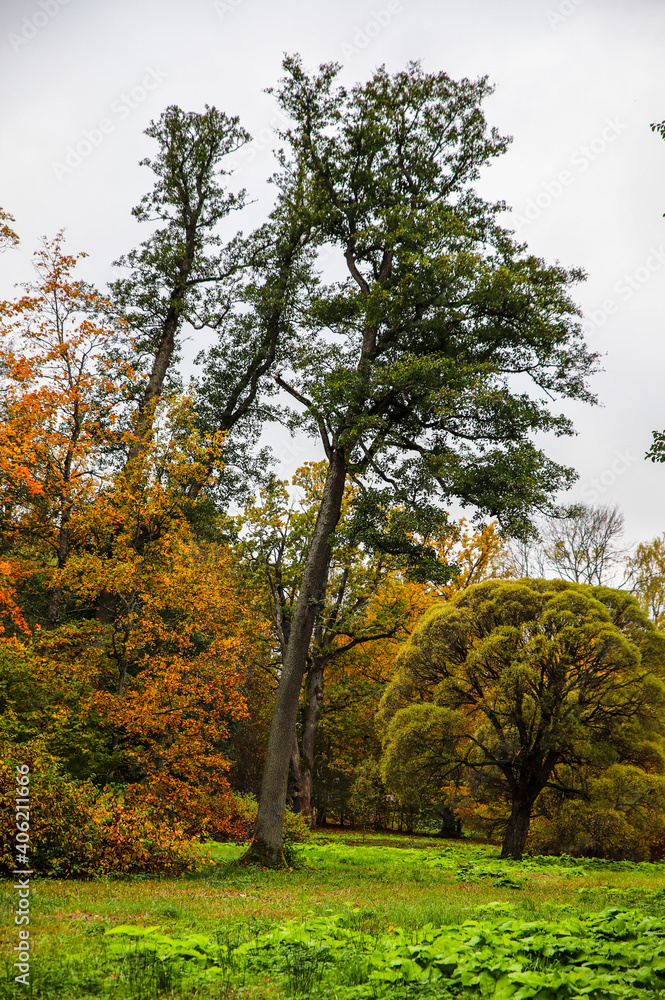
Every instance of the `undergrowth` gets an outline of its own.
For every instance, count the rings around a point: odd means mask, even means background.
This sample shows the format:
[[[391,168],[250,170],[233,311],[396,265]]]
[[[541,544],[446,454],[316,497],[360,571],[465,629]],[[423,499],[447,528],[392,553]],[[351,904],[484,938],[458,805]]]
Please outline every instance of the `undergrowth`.
[[[260,1000],[283,997],[341,1000],[437,1000],[493,997],[497,1000],[594,1000],[665,997],[665,865],[539,856],[518,862],[500,860],[498,851],[483,845],[404,841],[402,848],[372,843],[345,845],[341,838],[320,838],[299,847],[299,865],[293,872],[240,869],[233,863],[243,849],[232,845],[212,845],[217,864],[211,873],[177,880],[107,880],[96,883],[34,879],[35,949],[30,990],[15,982],[9,959],[0,982],[0,1000],[90,1000],[94,997],[141,1000],[210,998]],[[8,956],[14,943],[11,932],[2,937]],[[11,886],[2,893],[11,906]]]

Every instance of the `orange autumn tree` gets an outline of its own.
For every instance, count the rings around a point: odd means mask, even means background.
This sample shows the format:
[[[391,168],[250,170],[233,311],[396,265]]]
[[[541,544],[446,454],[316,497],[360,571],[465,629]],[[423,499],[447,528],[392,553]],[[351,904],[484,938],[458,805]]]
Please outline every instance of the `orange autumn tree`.
[[[162,420],[158,412],[150,444],[116,478],[113,486],[86,516],[86,530],[94,545],[71,558],[62,578],[68,592],[100,611],[93,626],[105,651],[107,678],[104,691],[91,700],[91,709],[102,714],[123,748],[121,772],[131,796],[150,802],[165,818],[185,821],[190,832],[232,833],[233,807],[227,773],[230,763],[224,749],[230,726],[246,718],[245,672],[263,635],[263,622],[253,610],[229,547],[196,539],[188,519],[191,509],[206,502],[205,492],[199,491],[192,502],[187,489],[209,466],[213,451],[218,465],[223,442],[200,434],[194,429],[192,401],[183,396],[169,406]]]
[[[130,461],[136,431],[133,405],[138,379],[130,363],[115,360],[131,346],[123,324],[106,322],[104,300],[74,276],[77,258],[64,254],[60,236],[36,255],[37,283],[15,302],[2,303],[0,473],[0,515],[2,522],[0,581],[5,644],[24,638],[19,655],[1,661],[7,725],[0,732],[7,753],[44,754],[61,768],[63,779],[121,786],[127,809],[149,809],[158,822],[179,823],[189,834],[232,832],[234,806],[227,777],[229,732],[246,716],[244,676],[264,627],[241,583],[228,545],[198,539],[194,526],[202,508],[212,519],[211,492],[223,460],[224,436],[197,430],[194,400],[184,395],[162,396],[153,409],[150,434]],[[26,674],[34,696],[24,698]]]
[[[448,583],[441,586],[429,585],[427,589],[444,598],[448,599],[461,590],[489,578],[504,578],[512,574],[506,541],[501,535],[496,521],[480,526],[475,530],[470,528],[466,519],[462,517],[456,522],[451,522],[446,529],[432,540],[439,559],[446,564],[456,566],[456,572]]]
[[[221,835],[233,833],[234,807],[227,775],[230,765],[226,749],[231,727],[246,718],[245,671],[262,629],[236,576],[232,552],[226,547],[197,543],[183,524],[152,545],[129,566],[111,558],[104,573],[87,567],[84,581],[70,583],[91,593],[107,587],[115,565],[129,586],[122,596],[127,603],[127,613],[113,622],[86,623],[69,631],[66,648],[60,647],[60,661],[69,652],[73,669],[80,671],[82,661],[89,671],[84,698],[78,700],[78,714],[97,720],[105,738],[103,750],[108,780],[125,784],[127,799],[151,805],[160,819],[184,824],[188,832]],[[81,639],[100,647],[100,653],[81,657]],[[72,559],[72,576],[79,568]]]
[[[124,411],[135,375],[127,365],[118,387],[118,372],[112,371],[111,357],[119,338],[125,334],[121,324],[111,325],[102,318],[106,301],[73,274],[80,257],[63,253],[61,233],[53,240],[44,240],[42,249],[35,254],[36,283],[25,286],[25,293],[16,301],[2,303],[0,349],[0,523],[5,557],[17,577],[38,571],[40,589],[49,594],[47,607],[41,616],[53,627],[61,616],[61,593],[56,574],[66,566],[71,550],[84,543],[78,515],[96,502],[106,482],[114,449],[118,447],[118,425]]]
[[[133,567],[134,608],[123,632],[95,619],[74,619],[51,630],[43,630],[23,649],[30,671],[23,679],[16,668],[6,676],[13,694],[23,681],[23,698],[14,702],[13,745],[25,753],[42,749],[49,759],[58,761],[66,774],[82,781],[92,779],[100,788],[120,787],[127,810],[148,809],[155,822],[195,835],[229,836],[235,834],[239,820],[227,775],[231,764],[226,748],[232,731],[246,719],[245,673],[262,633],[262,621],[255,615],[237,577],[233,554],[228,547],[197,543],[185,526],[165,537]],[[126,671],[122,695],[118,691],[117,650],[122,643]],[[101,576],[95,586],[105,586],[108,578]],[[94,587],[89,573],[84,586]]]
[[[2,639],[9,630],[10,634],[8,641],[17,644],[16,634],[29,634],[30,628],[18,604],[15,581],[13,580],[14,568],[11,561],[7,559],[0,559],[0,639]]]

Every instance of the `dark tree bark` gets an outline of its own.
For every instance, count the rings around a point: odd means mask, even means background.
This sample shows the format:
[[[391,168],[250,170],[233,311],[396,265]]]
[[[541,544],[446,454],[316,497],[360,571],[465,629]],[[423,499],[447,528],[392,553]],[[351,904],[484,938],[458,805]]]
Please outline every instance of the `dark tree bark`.
[[[513,801],[511,813],[505,833],[500,858],[505,859],[521,860],[527,840],[534,800],[518,798]]]
[[[73,506],[71,502],[62,507],[58,531],[57,566],[60,571],[67,565],[70,549],[70,524]],[[71,433],[63,468],[63,483],[70,484],[72,476],[72,467],[75,450],[79,442],[83,427],[78,398],[74,405]],[[54,628],[58,624],[63,593],[62,586],[58,585],[52,589],[49,597],[48,616],[49,627]],[[71,390],[75,388],[70,369],[69,382]]]
[[[303,733],[301,741],[300,762],[301,770],[299,784],[300,796],[300,811],[311,829],[316,826],[313,811],[313,776],[316,739],[323,706],[324,665],[319,658],[313,664],[309,673],[308,693]]]
[[[296,812],[302,812],[302,800],[303,770],[297,738],[297,734],[294,728],[291,757],[291,767],[293,780],[288,793]]]

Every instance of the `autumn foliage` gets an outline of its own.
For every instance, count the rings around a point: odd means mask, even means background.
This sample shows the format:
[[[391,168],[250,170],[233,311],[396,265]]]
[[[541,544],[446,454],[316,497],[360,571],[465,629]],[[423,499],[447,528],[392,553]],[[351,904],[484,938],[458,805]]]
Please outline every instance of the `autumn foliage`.
[[[146,405],[139,405],[148,376],[126,321],[76,274],[82,257],[65,254],[61,233],[35,255],[36,280],[13,301],[2,303],[0,465],[0,696],[3,767],[26,761],[35,769],[35,864],[40,871],[70,875],[184,871],[199,863],[191,845],[200,838],[250,837],[271,709],[307,546],[326,475],[326,463],[305,463],[289,485],[273,480],[235,523],[214,500],[227,455],[225,433],[207,429],[198,418],[196,394],[166,387]],[[474,532],[462,520],[434,537],[410,539],[452,567],[446,584],[414,580],[398,557],[368,547],[356,529],[357,487],[349,482],[335,539],[325,603],[316,625],[298,725],[297,782],[290,797],[309,822],[355,818],[354,788],[367,761],[378,761],[381,750],[374,719],[398,647],[431,603],[499,570],[503,547],[493,524]],[[1,236],[7,248],[16,241],[5,215]],[[9,865],[9,845],[4,844],[2,865]]]
[[[136,454],[134,399],[140,376],[116,351],[119,337],[128,340],[122,321],[105,318],[106,302],[73,276],[78,260],[64,254],[59,236],[36,255],[37,283],[14,302],[2,304],[0,464],[0,643],[3,767],[11,760],[33,763],[37,771],[36,865],[45,871],[74,873],[184,870],[195,863],[188,842],[202,836],[227,837],[243,827],[227,776],[230,765],[227,748],[231,729],[247,717],[246,675],[265,634],[265,623],[254,609],[232,548],[219,539],[197,535],[197,511],[206,505],[223,462],[224,436],[198,430],[193,400],[185,394],[164,393],[151,411],[151,432]]]
[[[136,402],[145,378],[139,359],[130,363],[132,339],[122,318],[111,316],[109,303],[75,276],[81,258],[65,254],[61,234],[35,254],[36,279],[15,301],[2,303],[0,465],[0,686],[3,762],[29,762],[36,770],[35,866],[41,871],[71,875],[99,872],[184,871],[199,863],[191,845],[197,838],[250,836],[252,808],[232,788],[255,793],[271,704],[301,560],[325,476],[325,463],[308,463],[294,476],[301,503],[293,509],[286,486],[274,484],[262,502],[245,508],[242,544],[230,544],[238,527],[212,503],[225,452],[224,434],[200,427],[194,395],[165,390],[138,422]],[[442,590],[408,579],[396,559],[369,552],[352,534],[354,488],[349,487],[330,574],[330,600],[315,634],[313,662],[326,671],[326,698],[313,773],[318,817],[353,815],[348,794],[363,761],[380,755],[373,717],[390,672],[396,646],[431,602],[455,590],[455,579]],[[486,575],[502,548],[492,526],[474,533],[462,522],[434,541],[440,560],[457,563],[457,581],[470,582]],[[3,865],[9,865],[9,845],[4,844]],[[4,242],[12,245],[6,216]]]
[[[33,775],[31,820],[32,866],[36,871],[61,877],[90,877],[102,875],[158,874],[165,873],[175,875],[204,868],[208,862],[181,825],[162,823],[146,803],[129,803],[121,790],[112,788],[101,789],[90,780],[77,781],[64,774],[58,759],[33,745],[20,747],[20,762],[29,764]],[[12,767],[19,757],[6,748],[0,768],[3,789],[12,789]],[[3,831],[10,831],[13,826],[13,801],[9,793],[0,796],[0,814]],[[15,865],[11,841],[7,840],[1,844],[0,871],[9,872]]]
[[[272,709],[282,670],[308,550],[328,473],[327,462],[305,462],[288,483],[268,475],[238,517],[231,517],[222,498],[225,464],[238,459],[224,431],[203,419],[195,385],[186,391],[175,379],[149,395],[146,362],[125,318],[77,275],[82,256],[66,255],[61,233],[35,255],[36,280],[13,301],[0,303],[0,772],[5,790],[15,764],[29,764],[33,779],[32,863],[36,871],[63,876],[148,873],[182,874],[208,864],[201,840],[251,837]],[[515,575],[498,526],[434,518],[429,534],[415,529],[402,507],[370,509],[360,484],[348,478],[334,531],[323,599],[317,609],[293,740],[289,801],[284,828],[293,840],[307,836],[307,827],[326,822],[431,826],[443,809],[469,827],[491,831],[505,820],[505,798],[466,776],[447,783],[421,766],[423,747],[444,739],[431,715],[433,693],[425,687],[396,704],[395,665],[426,620],[460,604],[476,583]],[[651,805],[663,798],[662,775],[635,774],[626,767],[589,773],[583,799],[557,802],[543,795],[544,813],[534,816],[533,839],[543,850],[600,851],[640,854],[639,839],[663,840]],[[379,707],[410,722],[395,733],[403,742],[388,763],[376,714]],[[0,249],[16,245],[11,216],[0,212]],[[11,791],[0,796],[2,831],[11,831]],[[9,871],[13,847],[7,838],[0,845],[0,868]],[[639,568],[644,578],[659,554],[644,550]],[[657,578],[648,608],[660,608]]]

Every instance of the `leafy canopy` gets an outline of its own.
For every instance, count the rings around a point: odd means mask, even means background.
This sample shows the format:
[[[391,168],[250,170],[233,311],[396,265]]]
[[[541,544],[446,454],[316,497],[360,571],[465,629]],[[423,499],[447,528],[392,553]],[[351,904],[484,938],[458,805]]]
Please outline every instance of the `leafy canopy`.
[[[547,507],[554,492],[572,480],[572,472],[548,460],[528,439],[532,431],[571,434],[570,420],[549,410],[552,397],[593,400],[584,383],[596,360],[584,345],[568,286],[584,277],[580,270],[548,265],[529,254],[498,221],[505,205],[483,201],[471,187],[482,168],[507,149],[508,140],[487,124],[480,105],[491,92],[487,79],[454,81],[444,73],[426,74],[416,62],[392,76],[381,67],[367,83],[347,89],[336,84],[338,65],[324,65],[317,76],[308,76],[298,57],[287,58],[277,97],[293,124],[282,133],[295,158],[282,179],[292,178],[296,163],[307,188],[303,206],[323,253],[338,255],[347,275],[321,281],[310,297],[301,339],[291,358],[291,373],[276,380],[300,405],[291,422],[321,436],[327,455],[343,450],[350,474],[365,485],[358,499],[358,524],[375,539],[383,534],[390,551],[405,543],[414,524],[406,524],[399,539],[385,529],[388,509],[417,509],[419,519],[441,524],[442,513],[430,498],[435,491],[445,500],[456,497],[518,530],[524,529],[530,507]]]

